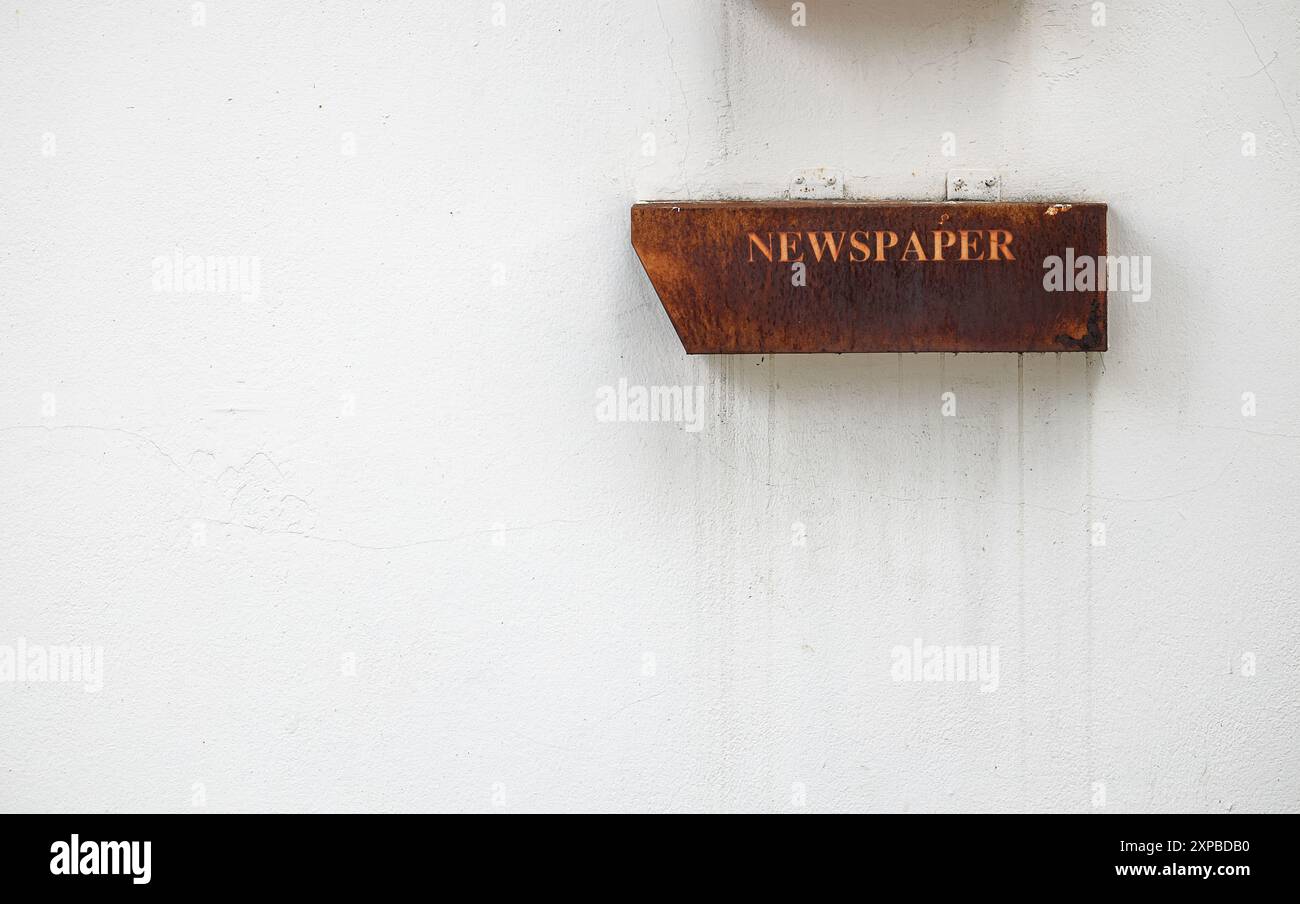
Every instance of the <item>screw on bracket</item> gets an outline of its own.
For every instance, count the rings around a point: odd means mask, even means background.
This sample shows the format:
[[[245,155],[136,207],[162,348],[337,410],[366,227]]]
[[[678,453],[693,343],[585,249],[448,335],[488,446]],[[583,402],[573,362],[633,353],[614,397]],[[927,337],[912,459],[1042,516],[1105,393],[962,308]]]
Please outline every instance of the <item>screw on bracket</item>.
[[[790,200],[831,200],[842,199],[846,196],[844,182],[837,172],[830,171],[824,168],[799,171],[791,180],[789,194]]]
[[[947,174],[947,201],[997,201],[1001,199],[1001,182],[1000,175],[993,171],[954,171]]]

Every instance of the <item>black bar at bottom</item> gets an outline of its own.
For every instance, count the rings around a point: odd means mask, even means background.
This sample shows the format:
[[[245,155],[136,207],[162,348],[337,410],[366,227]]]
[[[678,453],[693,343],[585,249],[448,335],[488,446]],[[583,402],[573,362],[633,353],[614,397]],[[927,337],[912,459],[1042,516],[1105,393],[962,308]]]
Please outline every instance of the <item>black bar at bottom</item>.
[[[492,892],[526,883],[535,893],[586,889],[611,891],[610,879],[621,874],[638,893],[660,885],[666,893],[713,889],[733,895],[741,888],[829,893],[846,881],[883,891],[898,883],[918,889],[1124,889],[1165,892],[1259,890],[1291,884],[1296,823],[1287,816],[871,816],[808,827],[792,823],[651,824],[596,827],[573,821],[565,832],[516,821],[471,820],[451,826],[444,817],[411,815],[96,815],[15,815],[0,817],[0,884],[6,891],[57,892],[60,886],[82,892],[147,894],[155,890],[208,892],[257,890],[342,893],[419,888],[450,891],[466,883]]]

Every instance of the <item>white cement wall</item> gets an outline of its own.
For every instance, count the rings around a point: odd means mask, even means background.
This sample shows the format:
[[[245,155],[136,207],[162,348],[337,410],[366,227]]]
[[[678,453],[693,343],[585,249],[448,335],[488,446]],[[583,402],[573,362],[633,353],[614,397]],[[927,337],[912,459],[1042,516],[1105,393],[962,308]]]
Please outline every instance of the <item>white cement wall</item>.
[[[1089,2],[808,1],[806,27],[793,27],[789,2],[206,2],[130,2],[83,4],[44,1],[11,8],[0,21],[0,471],[0,668],[7,647],[12,670],[0,687],[0,808],[8,810],[810,810],[1295,811],[1300,804],[1296,498],[1300,494],[1297,278],[1300,14],[1291,0],[1110,2],[1101,27]],[[838,167],[852,197],[938,199],[949,168],[1000,169],[1007,199],[1108,201],[1112,252],[1151,256],[1155,291],[1146,305],[1112,298],[1108,354],[687,358],[630,249],[627,210],[636,199],[779,196],[797,169]],[[598,420],[597,394],[619,383],[705,387],[703,428]],[[998,684],[898,681],[895,648],[923,644],[997,647]],[[155,259],[181,254],[257,259],[257,292],[169,292]],[[99,680],[41,680],[14,665],[20,642],[29,657],[83,644],[103,654]],[[942,393],[955,393],[957,417],[942,416]]]

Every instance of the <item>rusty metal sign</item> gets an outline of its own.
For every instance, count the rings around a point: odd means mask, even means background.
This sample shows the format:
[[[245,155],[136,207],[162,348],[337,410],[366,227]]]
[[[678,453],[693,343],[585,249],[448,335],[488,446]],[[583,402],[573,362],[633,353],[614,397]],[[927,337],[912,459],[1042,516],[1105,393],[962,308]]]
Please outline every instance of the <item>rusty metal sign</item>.
[[[1106,293],[1101,279],[1051,281],[1052,263],[1093,261],[1104,270],[1107,250],[1106,205],[1022,203],[774,202],[658,202],[634,205],[631,216],[632,243],[687,353],[943,352],[1060,352],[1107,350]]]

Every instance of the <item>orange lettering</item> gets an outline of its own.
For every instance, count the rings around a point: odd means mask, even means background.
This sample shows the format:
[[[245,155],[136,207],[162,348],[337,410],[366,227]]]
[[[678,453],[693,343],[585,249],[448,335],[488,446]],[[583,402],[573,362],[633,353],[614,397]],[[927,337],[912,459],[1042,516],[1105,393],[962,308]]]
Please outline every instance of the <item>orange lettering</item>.
[[[934,232],[934,248],[933,261],[944,261],[943,253],[945,249],[956,247],[957,239],[957,234],[949,230],[939,230]]]
[[[896,247],[898,243],[898,238],[897,234],[891,231],[881,231],[876,233],[876,260],[882,263],[885,259],[885,251],[890,248]],[[885,241],[888,236],[888,242]]]
[[[797,246],[800,237],[800,233],[782,232],[780,235],[780,248],[781,254],[780,258],[781,262],[798,262],[803,260],[803,255],[801,251],[798,257],[791,257],[792,253],[798,250]]]
[[[1015,260],[1014,256],[1010,251],[1008,247],[1014,239],[1011,232],[1007,230],[991,230],[989,241],[989,260],[994,261],[1000,260],[999,253],[1005,255],[1005,260]],[[1005,237],[999,241],[999,236]]]
[[[920,238],[914,230],[910,236],[907,246],[900,259],[906,261],[912,259],[922,262],[927,261]],[[915,258],[909,258],[909,254],[915,254]]]
[[[967,261],[973,260],[978,261],[984,259],[983,251],[981,250],[978,257],[972,257],[971,252],[978,250],[978,246],[982,233],[978,231],[972,232],[963,229],[960,234],[961,238],[961,250],[960,261]]]
[[[844,243],[845,233],[839,233],[838,244],[834,239],[834,233],[830,232],[821,233],[823,244],[818,244],[818,233],[808,232],[808,239],[818,263],[823,259],[823,253],[829,250],[832,262],[838,262],[838,257]]]
[[[850,262],[864,262],[870,260],[871,252],[868,243],[869,233],[859,230],[852,233],[850,237],[850,243],[852,247],[850,254]],[[854,256],[858,253],[862,256]]]

